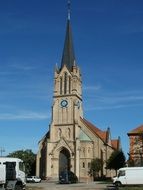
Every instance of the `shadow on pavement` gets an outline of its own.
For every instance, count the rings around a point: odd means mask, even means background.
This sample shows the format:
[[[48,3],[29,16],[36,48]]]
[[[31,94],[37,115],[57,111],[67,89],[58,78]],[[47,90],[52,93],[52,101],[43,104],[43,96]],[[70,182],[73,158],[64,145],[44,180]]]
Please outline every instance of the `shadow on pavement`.
[[[119,190],[119,187],[118,187],[114,185],[110,185],[108,186],[107,186],[106,190]]]

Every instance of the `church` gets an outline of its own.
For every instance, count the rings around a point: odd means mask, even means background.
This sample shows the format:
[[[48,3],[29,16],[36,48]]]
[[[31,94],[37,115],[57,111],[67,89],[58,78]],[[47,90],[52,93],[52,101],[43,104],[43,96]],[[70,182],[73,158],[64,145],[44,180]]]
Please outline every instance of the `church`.
[[[92,159],[99,158],[103,161],[103,167],[101,173],[102,176],[112,177],[112,172],[106,169],[106,162],[114,150],[119,150],[121,147],[120,142],[120,138],[115,139],[111,139],[110,127],[103,131],[92,124],[91,122],[84,118],[82,96],[82,81],[80,69],[76,61],[73,44],[72,35],[70,13],[70,9],[68,6],[68,13],[66,31],[64,46],[61,63],[60,67],[55,67],[54,78],[54,89],[52,109],[51,111],[52,113],[51,123],[49,129],[43,138],[39,142],[39,147],[37,155],[36,166],[36,175],[41,177],[43,179],[53,179],[58,180],[60,172],[65,170],[72,171],[77,177],[79,181],[85,180],[88,175]]]

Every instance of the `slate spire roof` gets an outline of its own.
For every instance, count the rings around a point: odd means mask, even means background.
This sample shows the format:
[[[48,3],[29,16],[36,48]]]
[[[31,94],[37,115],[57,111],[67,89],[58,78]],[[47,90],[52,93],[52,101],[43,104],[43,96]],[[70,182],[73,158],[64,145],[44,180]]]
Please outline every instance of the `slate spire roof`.
[[[64,65],[68,68],[69,71],[71,71],[73,66],[74,66],[75,62],[75,57],[73,45],[72,34],[70,19],[70,2],[68,2],[68,17],[67,22],[66,33],[63,52],[61,63],[61,69],[62,69]]]

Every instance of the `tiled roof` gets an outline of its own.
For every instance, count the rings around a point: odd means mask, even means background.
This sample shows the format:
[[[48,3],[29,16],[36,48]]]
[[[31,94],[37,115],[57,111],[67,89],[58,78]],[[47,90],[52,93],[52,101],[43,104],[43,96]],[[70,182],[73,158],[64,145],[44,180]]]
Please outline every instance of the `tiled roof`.
[[[113,139],[112,141],[111,139],[111,144],[114,149],[118,149],[119,147],[119,140],[117,139]]]
[[[81,117],[81,121],[95,134],[99,137],[100,137],[100,139],[104,141],[105,142],[106,142],[107,132],[108,131],[102,131],[94,125],[85,119],[84,118],[82,119]]]
[[[140,125],[140,126],[134,129],[128,133],[129,136],[134,134],[138,134],[142,133],[143,135],[143,125]]]
[[[48,131],[38,143],[38,144],[42,141],[44,141],[49,138],[50,138],[50,131]]]
[[[108,134],[109,136],[108,132],[109,128],[108,127],[107,131],[103,131],[98,128],[94,125],[85,119],[83,118],[81,118],[81,120],[86,126],[90,130],[100,138],[103,142],[108,144]],[[121,140],[117,139],[113,139],[115,140],[111,140],[111,145],[113,149],[119,149],[120,147],[120,142],[119,141]]]

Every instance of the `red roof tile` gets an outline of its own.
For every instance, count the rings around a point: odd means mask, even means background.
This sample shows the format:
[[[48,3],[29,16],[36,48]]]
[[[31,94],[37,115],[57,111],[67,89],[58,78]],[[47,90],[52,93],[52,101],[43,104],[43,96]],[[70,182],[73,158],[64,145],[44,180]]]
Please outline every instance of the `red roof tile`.
[[[140,125],[140,126],[134,129],[128,133],[129,136],[134,134],[138,134],[143,133],[143,125]]]
[[[107,135],[107,131],[102,131],[91,123],[85,119],[84,118],[82,119],[81,117],[81,121],[95,134],[99,137],[101,138],[99,139],[102,139],[105,143],[106,141]]]
[[[114,149],[118,149],[119,147],[119,140],[117,139],[113,139],[115,140],[111,140],[111,144]]]
[[[83,118],[81,118],[81,120],[88,128],[90,130],[100,138],[104,143],[108,143],[107,141],[108,139],[107,140],[108,136],[108,129],[107,131],[103,131],[98,128],[94,125],[85,119]],[[111,144],[112,148],[117,149],[119,149],[120,144],[120,140],[118,139],[113,139],[115,140],[111,140]]]

